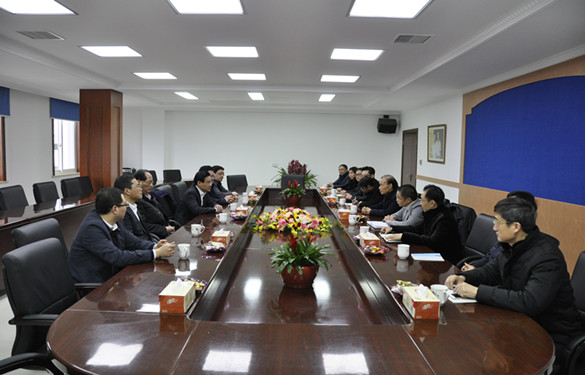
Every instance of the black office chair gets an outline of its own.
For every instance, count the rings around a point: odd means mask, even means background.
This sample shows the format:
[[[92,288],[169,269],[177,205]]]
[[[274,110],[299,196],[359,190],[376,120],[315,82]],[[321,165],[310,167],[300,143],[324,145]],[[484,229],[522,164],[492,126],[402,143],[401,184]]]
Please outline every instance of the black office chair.
[[[563,365],[563,374],[571,375],[575,374],[585,374],[585,332],[572,340],[568,347],[569,353]],[[580,253],[571,278],[571,283],[574,291],[575,299],[575,303],[580,313],[580,318],[585,328],[585,251]]]
[[[55,218],[49,218],[18,227],[11,232],[14,243],[14,248],[19,248],[28,244],[48,238],[55,238],[59,240],[62,246],[64,256],[67,257],[68,251],[59,223]]]
[[[170,219],[174,218],[178,202],[175,201],[174,196],[171,185],[162,185],[156,188],[152,193],[160,204],[161,210],[166,216]]]
[[[171,184],[172,191],[173,193],[173,197],[176,203],[180,202],[187,188],[186,182],[182,181],[178,182],[176,182]]]
[[[55,375],[63,375],[63,373],[53,364],[49,355],[40,353],[23,353],[1,360],[0,361],[0,374],[4,374],[18,369],[29,368],[42,368],[46,369]]]
[[[22,186],[20,185],[16,185],[0,188],[0,210],[3,211],[28,206],[28,202]]]
[[[36,203],[39,204],[46,202],[50,202],[58,200],[59,196],[56,185],[54,181],[46,181],[48,182],[33,183],[33,192]]]
[[[281,188],[287,188],[290,181],[291,185],[295,181],[297,181],[301,187],[304,187],[304,175],[282,175],[281,182]]]
[[[83,176],[79,177],[82,193],[82,195],[87,195],[91,194],[94,190],[90,179],[88,176]]]
[[[12,350],[12,355],[32,352],[47,353],[46,336],[49,327],[59,314],[76,302],[78,298],[77,291],[66,260],[62,255],[63,250],[61,242],[55,238],[48,238],[23,246],[5,254],[2,259],[4,279],[7,297],[15,317],[8,322],[16,326],[16,335]]]
[[[153,179],[153,185],[156,185],[158,180],[157,177],[156,171],[154,170],[147,170],[151,175]]]
[[[232,192],[243,188],[244,192],[248,185],[247,179],[245,174],[239,174],[237,175],[229,175],[227,176],[227,180],[228,190],[232,191]]]
[[[60,183],[63,198],[78,197],[83,195],[83,191],[81,183],[79,177],[72,178],[62,179]]]
[[[474,209],[470,207],[465,206],[455,203],[451,203],[447,199],[445,205],[451,212],[456,220],[460,237],[461,243],[465,244],[475,222],[477,216]]]
[[[165,183],[173,182],[177,182],[182,180],[181,171],[178,169],[165,169],[167,170],[163,170],[163,178]]]

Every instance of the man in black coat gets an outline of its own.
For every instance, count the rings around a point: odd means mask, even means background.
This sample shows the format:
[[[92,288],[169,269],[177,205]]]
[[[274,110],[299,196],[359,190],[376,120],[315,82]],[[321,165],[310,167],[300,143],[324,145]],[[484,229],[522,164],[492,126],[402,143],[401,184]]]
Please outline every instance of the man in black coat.
[[[376,204],[362,207],[362,213],[368,215],[379,217],[384,217],[388,215],[392,215],[400,209],[396,199],[396,196],[398,188],[398,184],[395,178],[389,174],[381,177],[379,185],[379,189],[380,193],[383,197],[382,201],[381,201]]]
[[[193,185],[188,189],[186,191],[181,201],[178,205],[175,216],[176,220],[182,225],[184,225],[196,216],[211,213],[222,212],[223,208],[221,205],[215,203],[210,195],[210,192],[212,188],[212,178],[208,172],[204,171],[198,171],[194,178]]]
[[[148,231],[138,210],[137,202],[142,199],[142,190],[139,182],[131,175],[123,175],[115,179],[114,186],[123,192],[124,197],[128,205],[123,221],[125,227],[137,237],[149,241],[157,241],[159,238],[152,237],[149,231]]]
[[[372,206],[377,204],[383,200],[382,196],[379,189],[379,182],[375,178],[369,177],[363,177],[358,184],[363,194],[361,201],[357,202],[359,208]],[[354,200],[354,204],[356,203]]]
[[[446,281],[447,286],[463,297],[474,298],[479,302],[523,313],[531,317],[543,327],[551,336],[555,344],[556,359],[555,368],[565,358],[567,345],[573,337],[583,331],[564,257],[558,246],[559,242],[554,238],[539,231],[536,225],[536,210],[530,202],[517,198],[507,198],[497,203],[494,209],[495,213],[494,228],[502,248],[500,255],[484,266],[455,275],[449,276]]]
[[[426,185],[421,196],[421,205],[423,209],[423,221],[422,225],[412,226],[392,227],[393,232],[401,232],[403,233],[390,234],[388,239],[401,241],[407,244],[424,245],[441,254],[443,258],[453,264],[457,264],[464,257],[464,251],[461,243],[456,221],[452,214],[444,205],[445,195],[441,188],[435,185]]]
[[[141,168],[135,172],[134,176],[138,181],[140,183],[142,191],[142,199],[137,201],[138,210],[146,228],[150,233],[155,235],[160,238],[165,238],[174,232],[176,228],[169,222],[169,218],[164,214],[157,199],[152,195],[150,193],[153,187],[153,178],[150,172]]]

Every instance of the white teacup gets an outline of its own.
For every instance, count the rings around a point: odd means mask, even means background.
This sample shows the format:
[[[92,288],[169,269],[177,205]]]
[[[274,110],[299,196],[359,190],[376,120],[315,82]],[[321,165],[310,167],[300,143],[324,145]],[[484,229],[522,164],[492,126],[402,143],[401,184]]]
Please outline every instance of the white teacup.
[[[339,198],[338,201],[339,201],[339,205],[343,206],[344,204],[345,206],[346,199],[344,198]]]
[[[350,207],[350,211],[352,214],[356,214],[357,212],[357,207],[358,209],[357,205],[353,204],[351,204]]]
[[[408,244],[398,244],[397,254],[400,259],[406,259],[409,257],[410,247]]]
[[[360,234],[366,233],[369,232],[369,227],[366,225],[362,226],[360,228]]]
[[[235,203],[230,203],[229,207],[231,212],[235,212],[237,208],[237,203],[233,202]]]
[[[220,223],[226,223],[228,219],[228,214],[226,212],[223,212],[219,213],[219,219]]]
[[[359,216],[354,214],[350,214],[349,217],[349,223],[350,225],[354,225],[358,222],[359,218]]]
[[[182,259],[188,258],[190,253],[190,244],[189,244],[182,243],[177,245],[179,252],[179,257]]]
[[[442,284],[434,284],[432,285],[431,286],[431,291],[436,295],[440,302],[441,307],[445,304],[448,299],[448,287]]]
[[[191,227],[191,232],[193,236],[199,236],[203,232],[205,228],[203,225],[199,224],[192,224]]]

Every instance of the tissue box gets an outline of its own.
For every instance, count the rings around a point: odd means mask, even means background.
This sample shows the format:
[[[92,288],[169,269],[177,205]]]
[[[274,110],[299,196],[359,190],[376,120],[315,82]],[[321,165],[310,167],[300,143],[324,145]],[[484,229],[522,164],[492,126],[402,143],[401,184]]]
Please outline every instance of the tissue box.
[[[417,293],[418,285],[413,287],[403,287],[404,294],[403,295],[403,303],[405,307],[414,319],[439,319],[440,303],[437,297],[433,294],[429,288],[425,287],[426,296],[422,296]]]
[[[236,208],[236,214],[239,215],[248,215],[248,214],[250,207],[240,206]]]
[[[359,235],[360,239],[360,246],[364,247],[367,246],[372,246],[379,247],[380,245],[380,239],[374,234],[370,232],[365,232],[367,233],[362,233]]]
[[[325,186],[321,186],[320,189],[320,193],[323,195],[327,195],[328,191],[328,188]]]
[[[215,231],[212,235],[211,241],[214,242],[218,242],[222,243],[227,247],[228,244],[230,240],[230,232],[228,231]]]
[[[259,193],[261,193],[264,189],[262,185],[258,185],[260,186],[256,186],[254,190]]]
[[[185,314],[195,298],[195,291],[194,282],[190,281],[181,281],[179,286],[176,285],[176,281],[171,281],[159,295],[160,313],[179,314]]]
[[[339,219],[342,221],[347,221],[349,220],[350,210],[344,209],[339,209],[338,211],[339,215]]]

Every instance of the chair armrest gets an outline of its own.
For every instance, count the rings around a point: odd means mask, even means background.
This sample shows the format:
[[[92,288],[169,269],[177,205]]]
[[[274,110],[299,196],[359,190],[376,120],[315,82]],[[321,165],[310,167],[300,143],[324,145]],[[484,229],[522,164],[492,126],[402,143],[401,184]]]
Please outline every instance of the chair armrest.
[[[53,322],[58,316],[58,314],[29,314],[31,315],[26,315],[18,317],[15,317],[8,322],[13,325],[26,326],[50,326]]]
[[[75,283],[75,287],[77,294],[79,300],[101,285],[101,283]]]
[[[169,219],[169,224],[175,228],[175,230],[181,227],[181,224],[178,222],[172,219]]]
[[[459,261],[456,266],[457,268],[461,269],[465,263],[469,263],[475,260],[478,260],[482,258],[484,256],[478,255],[470,255],[472,256],[468,256]]]
[[[18,354],[0,361],[0,375],[18,369],[25,367],[36,366],[45,368],[51,371],[55,375],[63,375],[63,373],[52,363],[50,358],[48,355],[40,353],[25,353],[21,354]]]
[[[585,334],[581,334],[572,340],[567,347],[568,354],[565,359],[563,366],[564,374],[570,375],[575,373],[575,365],[579,359],[585,352]]]

